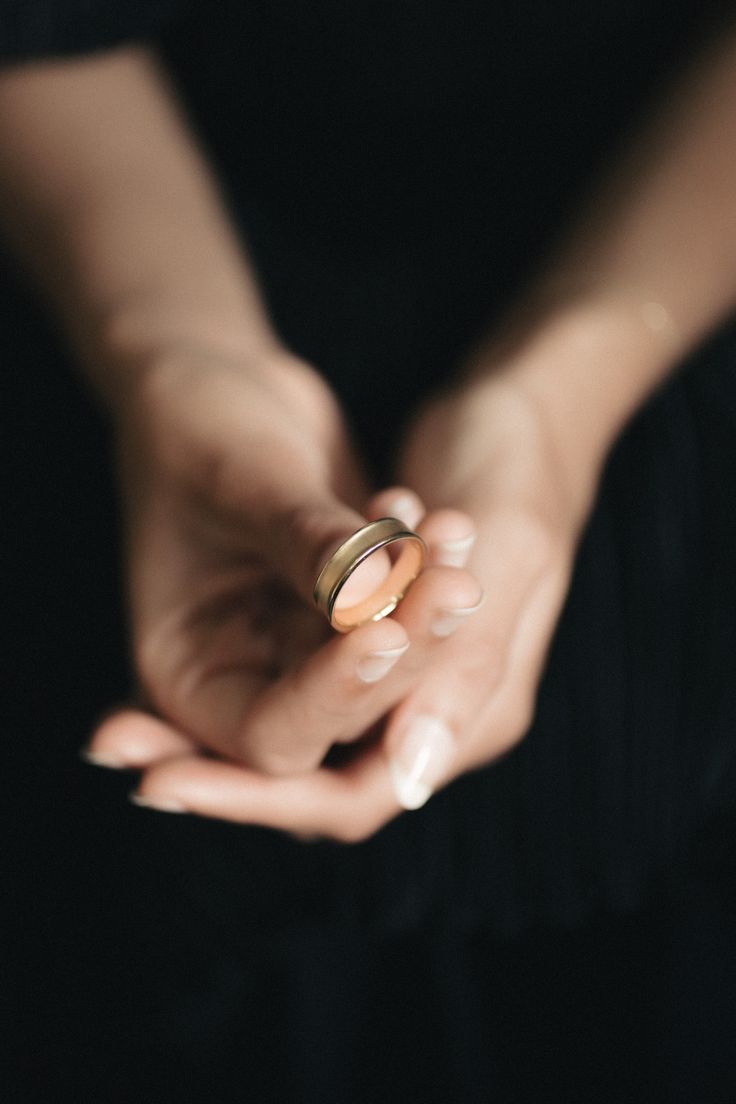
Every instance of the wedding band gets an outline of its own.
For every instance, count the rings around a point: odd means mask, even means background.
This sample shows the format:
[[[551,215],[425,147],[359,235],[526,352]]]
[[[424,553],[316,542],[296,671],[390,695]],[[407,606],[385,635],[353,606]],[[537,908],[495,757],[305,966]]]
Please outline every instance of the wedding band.
[[[347,632],[366,622],[380,620],[394,610],[422,569],[427,549],[425,543],[419,535],[408,529],[398,519],[386,517],[368,524],[349,536],[330,556],[318,575],[313,592],[314,601],[336,631]],[[342,588],[359,565],[375,552],[397,542],[404,542],[404,546],[395,560],[387,577],[374,592],[357,604],[335,611],[335,604]]]

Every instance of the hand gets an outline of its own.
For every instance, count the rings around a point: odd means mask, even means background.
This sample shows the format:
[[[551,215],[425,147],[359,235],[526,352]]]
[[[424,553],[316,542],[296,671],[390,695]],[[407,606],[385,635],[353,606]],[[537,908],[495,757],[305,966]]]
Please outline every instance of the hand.
[[[125,501],[131,620],[135,666],[147,704],[170,724],[176,738],[161,754],[177,753],[183,746],[200,757],[203,749],[269,774],[286,775],[314,770],[333,744],[359,740],[406,692],[417,670],[440,641],[431,629],[440,609],[477,600],[478,584],[462,571],[437,569],[419,584],[412,618],[368,624],[343,637],[334,633],[313,606],[310,589],[329,550],[366,521],[357,509],[369,496],[331,393],[311,368],[287,355],[254,364],[182,349],[175,358],[150,370],[118,416],[118,446]],[[140,765],[135,720],[117,727],[123,742],[113,750],[98,733],[90,757],[116,765]],[[367,503],[373,517],[393,511],[409,524],[419,523],[424,510],[416,496],[398,488]],[[385,553],[375,554],[354,573],[340,596],[350,603],[371,592],[390,564]],[[440,539],[466,537],[472,523],[462,515],[445,512],[422,521],[422,533],[434,548]],[[409,627],[412,639],[411,657],[404,661]]]
[[[551,640],[569,585],[578,539],[596,493],[598,466],[570,461],[574,449],[544,412],[516,382],[513,371],[498,371],[434,400],[417,419],[407,439],[399,475],[420,494],[428,507],[449,504],[469,514],[476,523],[477,541],[468,565],[488,596],[483,608],[452,641],[433,677],[420,684],[392,718],[385,737],[387,755],[397,757],[411,777],[413,751],[402,750],[402,740],[412,717],[430,718],[451,733],[454,753],[449,769],[425,780],[433,786],[500,758],[525,736],[533,719],[537,689]]]
[[[473,616],[456,618],[461,628],[423,661],[377,739],[361,745],[360,753],[339,768],[323,766],[306,777],[271,778],[225,763],[197,759],[180,733],[156,720],[132,714],[106,722],[98,732],[94,748],[110,752],[137,741],[137,766],[146,767],[140,788],[141,801],[163,808],[175,808],[247,823],[264,824],[297,833],[349,840],[365,839],[404,807],[418,806],[438,787],[465,771],[492,762],[522,738],[531,722],[538,681],[569,581],[576,542],[595,491],[594,472],[572,479],[559,442],[537,406],[499,374],[437,399],[418,417],[406,443],[400,473],[430,505],[456,508],[474,517],[478,536],[470,564],[488,598]],[[412,625],[424,606],[418,582],[389,621]]]

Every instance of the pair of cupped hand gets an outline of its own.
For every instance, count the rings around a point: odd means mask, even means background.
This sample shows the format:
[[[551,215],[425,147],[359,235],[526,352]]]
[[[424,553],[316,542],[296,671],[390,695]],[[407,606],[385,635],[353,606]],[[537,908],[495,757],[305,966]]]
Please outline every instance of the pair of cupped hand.
[[[544,418],[505,371],[478,378],[431,400],[416,417],[404,440],[393,487],[373,494],[365,483],[334,396],[314,369],[286,353],[256,363],[191,352],[144,373],[116,413],[117,444],[124,510],[133,660],[141,692],[141,708],[125,708],[103,720],[94,732],[87,756],[96,763],[142,771],[134,800],[151,807],[279,828],[301,837],[356,841],[368,837],[403,809],[419,807],[439,788],[466,771],[491,763],[523,737],[531,724],[538,681],[569,582],[584,505],[572,486]],[[356,528],[381,516],[395,516],[420,533],[430,549],[426,566],[392,616],[337,635],[314,607],[311,588],[329,553]],[[371,591],[382,564],[373,556],[351,581],[350,602]]]

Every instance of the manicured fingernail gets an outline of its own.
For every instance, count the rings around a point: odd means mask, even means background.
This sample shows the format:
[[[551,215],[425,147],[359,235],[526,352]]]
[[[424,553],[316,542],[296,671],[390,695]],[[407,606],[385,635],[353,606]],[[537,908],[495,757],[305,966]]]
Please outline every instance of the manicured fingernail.
[[[80,758],[87,763],[95,766],[113,769],[126,769],[128,765],[115,757],[107,754],[90,751],[86,749],[81,749],[79,753]]]
[[[391,780],[398,802],[406,809],[417,809],[426,803],[439,782],[445,778],[455,754],[455,743],[449,728],[438,718],[420,715],[414,718],[389,763]]]
[[[394,517],[403,522],[408,528],[413,529],[419,522],[423,516],[421,507],[417,501],[412,497],[408,495],[403,495],[394,500],[390,505],[387,511],[387,516]]]
[[[410,646],[408,642],[399,648],[376,651],[368,654],[357,661],[356,670],[359,679],[365,683],[371,683],[379,681],[392,669],[400,657],[404,655]]]
[[[130,801],[139,806],[143,807],[171,813],[183,813],[187,812],[186,808],[178,802],[171,799],[156,797],[152,797],[134,792],[128,796]]]
[[[433,634],[438,637],[446,637],[452,634],[463,622],[467,618],[481,608],[487,598],[484,592],[477,603],[470,607],[446,609],[441,609],[435,614],[430,627]]]
[[[464,538],[439,542],[434,547],[434,558],[436,563],[448,566],[462,567],[466,564],[471,550],[476,540],[476,535],[474,531]]]

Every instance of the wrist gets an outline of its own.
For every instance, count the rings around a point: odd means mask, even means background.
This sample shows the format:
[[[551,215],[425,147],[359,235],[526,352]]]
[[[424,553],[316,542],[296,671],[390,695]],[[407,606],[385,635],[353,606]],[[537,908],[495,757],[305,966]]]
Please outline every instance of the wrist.
[[[108,404],[119,457],[183,476],[188,485],[205,486],[227,457],[238,455],[246,442],[259,438],[267,451],[274,443],[287,441],[305,460],[305,467],[320,465],[324,443],[334,441],[343,429],[338,403],[325,381],[312,366],[283,347],[259,348],[245,341],[225,347],[206,343],[200,334],[198,340],[173,342],[140,359]]]
[[[129,410],[140,405],[141,399],[161,377],[205,372],[228,365],[233,368],[295,359],[265,324],[252,331],[245,329],[240,318],[154,306],[145,309],[111,312],[97,323],[87,327],[84,334],[75,336],[83,368],[97,395],[114,419],[125,417]]]
[[[467,367],[467,381],[473,389],[501,381],[519,391],[536,408],[570,462],[598,471],[626,422],[668,376],[686,352],[686,343],[677,331],[665,305],[634,294],[611,292],[516,316],[502,332],[477,349]]]

